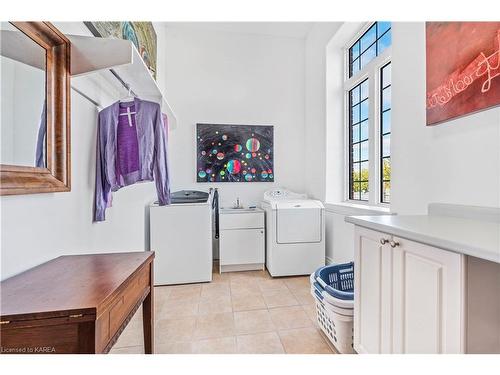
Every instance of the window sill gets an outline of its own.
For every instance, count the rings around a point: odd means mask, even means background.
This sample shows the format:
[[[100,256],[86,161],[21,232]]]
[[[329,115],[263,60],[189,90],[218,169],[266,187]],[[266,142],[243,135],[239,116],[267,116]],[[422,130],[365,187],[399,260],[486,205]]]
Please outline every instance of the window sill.
[[[325,208],[327,212],[348,216],[365,216],[388,215],[395,215],[395,213],[391,212],[390,207],[372,206],[371,205],[359,204],[349,202],[327,203],[325,201]]]

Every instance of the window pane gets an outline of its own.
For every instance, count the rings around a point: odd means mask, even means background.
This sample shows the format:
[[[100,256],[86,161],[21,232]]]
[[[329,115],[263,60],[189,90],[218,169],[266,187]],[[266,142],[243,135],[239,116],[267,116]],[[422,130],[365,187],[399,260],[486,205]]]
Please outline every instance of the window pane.
[[[368,109],[368,80],[365,80],[353,89],[349,91],[350,99],[350,114],[349,131],[351,132],[350,147],[351,154],[349,159],[350,163],[350,168],[351,174],[349,179],[350,187],[350,191],[349,195],[350,199],[356,200],[365,199],[368,193],[368,163],[367,161],[369,156],[368,149],[368,121],[367,119],[360,123],[361,110],[364,118],[369,116]],[[361,156],[365,161],[361,164]],[[361,173],[362,166],[365,170]],[[355,102],[360,99],[362,102]]]
[[[351,77],[364,67],[375,57],[391,45],[392,40],[391,29],[391,22],[376,22],[348,49],[349,57],[349,72]]]
[[[352,180],[355,181],[360,181],[360,163],[355,163],[353,164],[352,173]]]
[[[383,83],[382,87],[386,87],[391,84],[391,75],[392,71],[391,64],[389,64],[382,68],[382,73]]]
[[[386,203],[390,203],[390,198],[391,182],[389,181],[387,181],[382,183],[382,202]]]
[[[354,60],[359,56],[360,48],[360,42],[358,41],[352,46],[351,51],[352,60]]]
[[[365,81],[361,83],[360,88],[360,99],[363,100],[367,98],[368,98],[369,93],[368,90],[369,86],[368,80],[365,80]]]
[[[391,108],[391,88],[390,86],[383,89],[382,96],[382,110],[384,111]]]
[[[369,136],[369,135],[368,120],[364,121],[360,124],[360,141],[367,140]]]
[[[376,57],[376,51],[377,53],[376,46],[375,44],[362,53],[361,58],[361,68],[365,67],[371,60]]]
[[[381,78],[382,82],[381,101],[382,110],[381,129],[382,134],[381,139],[382,150],[381,151],[381,173],[380,180],[381,194],[380,198],[382,203],[390,203],[391,175],[390,143],[391,141],[391,97],[392,92],[391,83],[391,64],[389,63],[381,69]],[[384,35],[390,38],[390,30]]]
[[[379,21],[381,22],[377,22],[378,29],[378,33],[377,37],[380,38],[385,32],[391,28],[391,22],[387,22]]]
[[[355,143],[360,141],[360,125],[356,125],[352,127],[352,142]]]
[[[361,157],[360,155],[361,159],[359,160],[368,160],[369,156],[369,142],[367,141],[365,141],[360,143]]]
[[[368,117],[369,103],[367,99],[360,104],[360,120],[363,121],[367,119],[368,119]]]
[[[359,110],[360,106],[359,104],[352,107],[351,112],[352,125],[353,124],[358,123],[360,120],[360,115]]]
[[[357,183],[353,183],[352,188],[351,196],[352,198],[350,199],[359,200],[360,200],[360,191],[361,187],[359,182],[355,182]]]
[[[361,41],[361,52],[363,52],[375,42],[376,38],[376,28],[375,24],[362,36]]]
[[[369,162],[363,162],[361,163],[360,174],[361,176],[360,181],[368,181],[369,179]]]
[[[351,97],[351,105],[355,105],[355,104],[359,103],[360,99],[360,89],[358,85],[357,87],[356,87],[350,91]]]
[[[382,114],[382,134],[385,134],[391,131],[391,110],[387,111]]]
[[[391,159],[389,158],[384,158],[382,162],[383,163],[382,168],[382,180],[385,181],[391,180]]]
[[[351,72],[350,76],[352,76],[357,73],[360,69],[359,65],[360,63],[360,58],[359,58],[353,62],[351,68]]]
[[[382,137],[382,157],[389,156],[390,156],[390,138],[391,136],[392,135],[388,134]]]
[[[356,162],[360,160],[360,145],[358,144],[356,144],[352,146],[352,158],[353,162]]]
[[[360,188],[361,192],[360,196],[360,200],[367,201],[369,200],[369,183],[367,182],[360,182]]]
[[[390,30],[377,41],[378,45],[378,54],[382,53],[386,48],[390,46],[392,41],[391,30]]]

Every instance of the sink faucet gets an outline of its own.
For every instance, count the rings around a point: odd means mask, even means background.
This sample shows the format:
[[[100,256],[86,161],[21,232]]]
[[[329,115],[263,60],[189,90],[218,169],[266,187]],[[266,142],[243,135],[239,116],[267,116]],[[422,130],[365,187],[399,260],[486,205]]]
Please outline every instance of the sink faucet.
[[[236,204],[235,202],[234,208],[241,208],[239,197],[237,197]]]

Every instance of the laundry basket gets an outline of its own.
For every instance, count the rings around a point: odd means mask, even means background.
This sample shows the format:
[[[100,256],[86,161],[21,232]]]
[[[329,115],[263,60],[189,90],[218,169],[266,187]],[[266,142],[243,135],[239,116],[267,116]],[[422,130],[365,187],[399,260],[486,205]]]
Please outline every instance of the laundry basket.
[[[321,329],[338,351],[343,354],[347,354],[354,353],[353,346],[353,320],[354,276],[354,264],[352,263],[331,265],[320,268],[310,276],[311,288],[311,293],[315,299],[316,303],[316,308],[317,322]]]
[[[331,265],[320,268],[317,272],[316,281],[333,297],[343,300],[349,300],[353,301],[354,295],[354,263],[350,261],[350,263]]]

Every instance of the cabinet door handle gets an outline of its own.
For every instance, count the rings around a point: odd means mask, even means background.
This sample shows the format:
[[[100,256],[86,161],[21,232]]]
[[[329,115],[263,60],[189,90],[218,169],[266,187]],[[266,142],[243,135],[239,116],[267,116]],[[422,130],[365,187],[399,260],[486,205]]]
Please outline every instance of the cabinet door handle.
[[[384,238],[381,238],[380,241],[381,244],[383,245],[389,242],[389,240]]]
[[[394,248],[400,245],[399,242],[397,242],[393,240],[391,242],[390,240],[390,245],[393,249]]]

